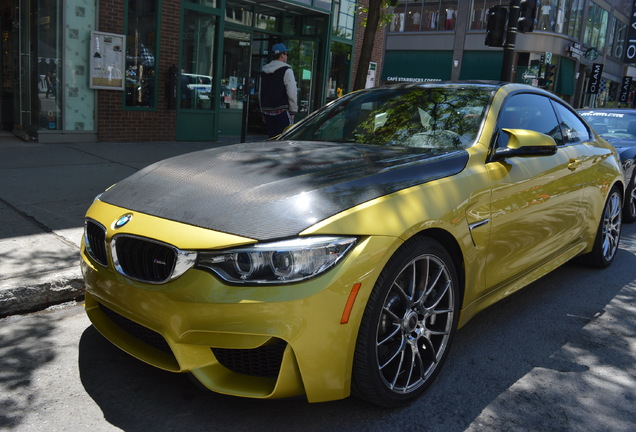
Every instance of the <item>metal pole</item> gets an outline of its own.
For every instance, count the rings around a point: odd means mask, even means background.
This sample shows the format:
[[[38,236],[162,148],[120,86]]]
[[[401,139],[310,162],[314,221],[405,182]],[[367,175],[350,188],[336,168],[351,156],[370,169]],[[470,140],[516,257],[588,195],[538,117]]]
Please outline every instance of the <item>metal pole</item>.
[[[505,82],[513,82],[513,65],[516,36],[518,31],[517,26],[520,13],[520,0],[510,0],[509,10],[507,32],[504,47],[503,61],[500,79]]]
[[[248,112],[249,108],[250,96],[249,97],[250,92],[249,79],[244,77],[243,80],[243,90],[244,94],[243,99],[243,103],[241,131],[241,135],[240,142],[245,144],[246,139],[248,124]]]
[[[240,140],[241,144],[246,142],[246,138],[248,125],[248,120],[249,98],[250,100],[249,95],[245,95],[243,99],[242,123],[241,132],[241,136]]]

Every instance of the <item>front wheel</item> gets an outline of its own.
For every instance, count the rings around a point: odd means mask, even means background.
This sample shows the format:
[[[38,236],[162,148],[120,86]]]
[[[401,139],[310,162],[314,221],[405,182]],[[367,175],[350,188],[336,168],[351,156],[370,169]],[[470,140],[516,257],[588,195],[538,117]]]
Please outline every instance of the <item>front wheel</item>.
[[[359,331],[354,361],[353,380],[353,392],[356,396],[381,406],[394,407],[410,403],[419,397],[436,377],[448,353],[451,341],[456,329],[459,310],[458,280],[452,259],[446,250],[436,241],[423,237],[410,240],[393,256],[381,274],[370,296]]]
[[[614,187],[611,191],[607,199],[598,228],[594,245],[592,251],[582,257],[585,263],[594,267],[603,268],[609,266],[613,261],[617,252],[620,239],[622,224],[622,217],[621,194],[618,188]]]

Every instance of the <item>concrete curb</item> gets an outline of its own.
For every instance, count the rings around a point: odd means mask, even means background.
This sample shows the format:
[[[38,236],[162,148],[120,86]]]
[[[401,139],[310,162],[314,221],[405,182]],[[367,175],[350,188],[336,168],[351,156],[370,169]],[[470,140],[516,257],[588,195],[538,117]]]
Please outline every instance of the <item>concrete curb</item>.
[[[25,278],[20,278],[14,286],[2,287],[0,291],[0,318],[7,316],[41,310],[49,306],[83,298],[85,290],[84,281],[78,268],[64,271],[58,271],[39,275],[25,283]]]

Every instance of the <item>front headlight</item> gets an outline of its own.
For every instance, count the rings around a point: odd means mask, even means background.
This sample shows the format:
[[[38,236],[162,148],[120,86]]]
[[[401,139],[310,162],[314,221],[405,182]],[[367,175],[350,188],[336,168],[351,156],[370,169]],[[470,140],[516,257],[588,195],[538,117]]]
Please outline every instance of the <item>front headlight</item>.
[[[298,282],[318,275],[332,267],[349,251],[356,242],[356,238],[348,237],[308,237],[276,242],[260,244],[239,248],[220,251],[199,251],[196,266],[203,269],[211,270],[225,280],[232,283],[249,284],[266,284]]]

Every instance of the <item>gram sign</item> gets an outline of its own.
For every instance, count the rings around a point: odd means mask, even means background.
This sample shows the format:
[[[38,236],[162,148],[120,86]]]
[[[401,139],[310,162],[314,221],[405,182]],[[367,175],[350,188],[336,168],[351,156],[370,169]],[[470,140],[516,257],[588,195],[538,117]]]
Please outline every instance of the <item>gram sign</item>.
[[[587,93],[590,94],[598,94],[600,89],[600,82],[602,74],[603,68],[603,64],[597,63],[592,64],[592,70],[590,76],[588,84]]]
[[[624,76],[622,82],[619,97],[619,102],[624,103],[628,102],[629,97],[629,93],[632,80],[632,76]]]
[[[627,41],[624,58],[624,62],[629,63],[636,63],[636,0],[632,1],[632,14],[630,20],[630,24],[628,30]]]

